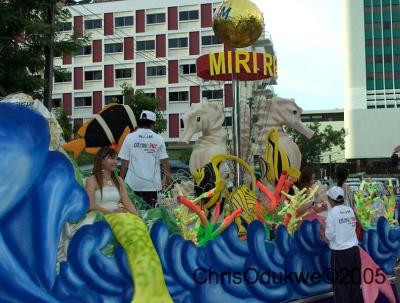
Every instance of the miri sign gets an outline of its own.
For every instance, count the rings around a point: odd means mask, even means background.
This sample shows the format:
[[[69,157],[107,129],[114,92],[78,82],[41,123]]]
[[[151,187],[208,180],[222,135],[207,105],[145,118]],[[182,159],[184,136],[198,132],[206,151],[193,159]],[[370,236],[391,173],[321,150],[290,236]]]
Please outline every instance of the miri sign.
[[[250,52],[245,50],[238,50],[234,51],[228,51],[203,55],[198,58],[196,62],[197,74],[201,79],[208,80],[227,81],[231,80],[250,81],[272,78],[277,79],[277,58],[273,54],[267,53]]]

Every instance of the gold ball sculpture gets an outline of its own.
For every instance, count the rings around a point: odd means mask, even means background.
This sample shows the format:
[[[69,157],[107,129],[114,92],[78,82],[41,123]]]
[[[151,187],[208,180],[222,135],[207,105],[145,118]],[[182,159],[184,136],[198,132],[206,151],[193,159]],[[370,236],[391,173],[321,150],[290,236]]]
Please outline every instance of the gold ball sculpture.
[[[247,47],[253,44],[259,38],[263,31],[264,25],[263,15],[255,4],[248,0],[228,0],[223,2],[216,10],[213,17],[213,29],[215,34],[219,39],[230,47],[241,48]]]

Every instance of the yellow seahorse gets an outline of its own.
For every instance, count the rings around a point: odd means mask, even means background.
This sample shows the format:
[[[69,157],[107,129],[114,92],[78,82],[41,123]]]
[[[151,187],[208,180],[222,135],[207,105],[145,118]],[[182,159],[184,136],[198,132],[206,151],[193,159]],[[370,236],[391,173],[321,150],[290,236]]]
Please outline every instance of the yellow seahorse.
[[[114,213],[105,215],[106,220],[110,225],[115,236],[126,252],[128,257],[131,273],[132,273],[135,287],[134,297],[132,303],[174,303],[166,286],[159,257],[154,247],[146,227],[142,220],[138,217],[129,213]]]

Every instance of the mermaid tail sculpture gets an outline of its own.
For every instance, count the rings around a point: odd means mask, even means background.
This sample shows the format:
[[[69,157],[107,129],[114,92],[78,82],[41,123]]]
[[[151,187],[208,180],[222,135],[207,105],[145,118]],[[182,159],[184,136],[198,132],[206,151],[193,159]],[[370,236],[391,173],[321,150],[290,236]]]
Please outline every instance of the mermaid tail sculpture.
[[[142,220],[138,217],[129,213],[114,213],[105,215],[107,221],[110,225],[116,238],[126,251],[128,258],[131,272],[133,276],[135,288],[133,303],[153,302],[162,303],[173,303],[166,286],[160,261],[149,235],[146,227]]]

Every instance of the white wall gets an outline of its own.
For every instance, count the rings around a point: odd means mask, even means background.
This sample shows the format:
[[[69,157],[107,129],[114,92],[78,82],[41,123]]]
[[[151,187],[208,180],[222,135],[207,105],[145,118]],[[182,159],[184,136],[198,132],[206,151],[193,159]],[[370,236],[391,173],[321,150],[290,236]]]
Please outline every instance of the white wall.
[[[345,126],[349,129],[349,133],[346,137],[346,146],[345,155],[347,159],[362,158],[385,158],[390,157],[394,147],[400,144],[400,109],[393,108],[391,109],[345,110]]]
[[[363,7],[363,0],[343,0],[344,4],[344,20],[345,24],[344,29],[344,46],[345,50],[344,55],[344,87],[345,109],[366,109],[366,77],[365,54],[364,44],[365,46]]]

